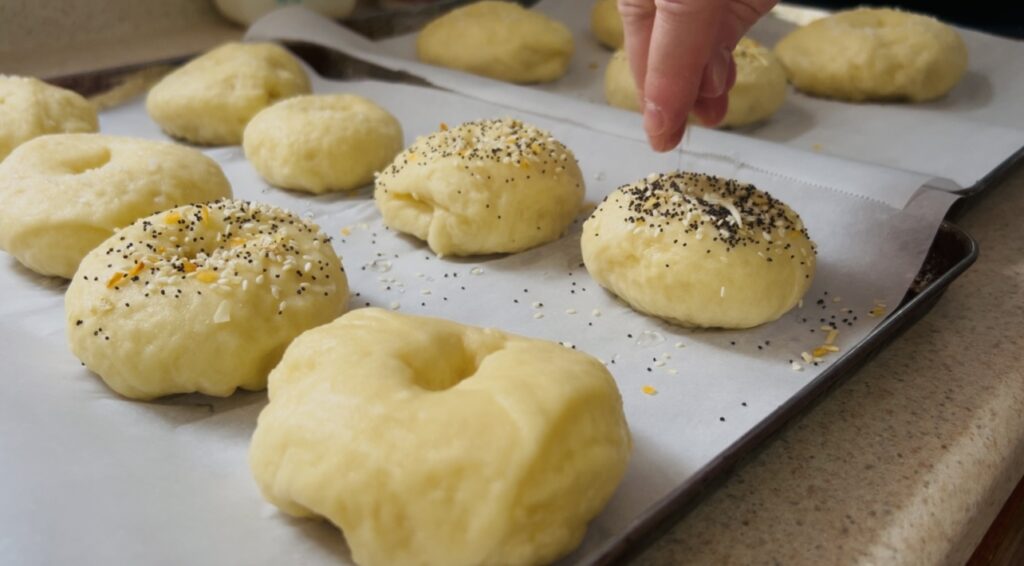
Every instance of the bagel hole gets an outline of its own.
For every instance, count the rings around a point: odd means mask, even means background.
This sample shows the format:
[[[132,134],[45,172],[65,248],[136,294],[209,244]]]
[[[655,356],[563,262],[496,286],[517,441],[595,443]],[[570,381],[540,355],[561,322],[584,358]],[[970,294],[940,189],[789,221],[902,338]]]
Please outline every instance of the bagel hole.
[[[437,344],[429,350],[431,354],[410,356],[405,362],[412,370],[414,384],[421,388],[430,391],[443,391],[451,388],[476,374],[485,358],[500,349],[500,345],[467,344],[460,337],[450,336],[443,339],[444,344]]]
[[[85,147],[79,152],[63,155],[56,155],[58,161],[54,164],[57,171],[65,174],[76,175],[100,168],[110,162],[111,158],[111,153],[110,149],[104,146]]]

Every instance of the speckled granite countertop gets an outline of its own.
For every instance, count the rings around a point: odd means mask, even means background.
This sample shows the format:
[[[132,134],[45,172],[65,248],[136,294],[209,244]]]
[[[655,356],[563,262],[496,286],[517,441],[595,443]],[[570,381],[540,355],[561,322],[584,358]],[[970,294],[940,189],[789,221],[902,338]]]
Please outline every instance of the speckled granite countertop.
[[[634,561],[638,564],[962,564],[971,554],[1024,471],[1024,297],[1024,167],[1019,167],[957,222],[980,242],[981,254],[976,264],[951,286],[934,310],[797,422],[793,424]]]

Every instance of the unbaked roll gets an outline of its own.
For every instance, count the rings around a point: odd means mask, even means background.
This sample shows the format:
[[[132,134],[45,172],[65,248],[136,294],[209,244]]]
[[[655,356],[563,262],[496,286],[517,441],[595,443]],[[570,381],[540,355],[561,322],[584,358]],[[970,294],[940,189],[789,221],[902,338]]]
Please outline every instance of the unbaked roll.
[[[750,328],[779,318],[798,303],[812,283],[815,267],[815,248],[799,215],[782,202],[746,183],[703,174],[677,173],[653,174],[616,190],[603,201],[584,224],[581,242],[584,263],[594,279],[637,310],[688,327]]]

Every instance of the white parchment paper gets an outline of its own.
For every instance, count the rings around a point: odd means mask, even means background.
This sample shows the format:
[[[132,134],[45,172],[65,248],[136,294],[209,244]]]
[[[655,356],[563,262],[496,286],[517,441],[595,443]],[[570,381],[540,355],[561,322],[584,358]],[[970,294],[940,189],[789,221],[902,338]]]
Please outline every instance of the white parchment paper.
[[[581,267],[578,221],[569,235],[553,243],[513,256],[438,260],[422,243],[384,229],[368,188],[350,194],[315,197],[269,187],[255,173],[237,146],[206,151],[222,164],[238,197],[274,203],[315,219],[333,239],[349,276],[353,308],[371,305],[451,319],[569,343],[605,361],[620,386],[636,449],[625,481],[570,562],[627,528],[635,517],[693,474],[817,375],[842,352],[796,372],[788,362],[823,342],[822,322],[836,321],[841,331],[837,345],[848,352],[881,320],[866,313],[879,303],[895,308],[917,271],[952,195],[908,185],[906,206],[894,206],[856,192],[803,181],[742,163],[688,156],[683,166],[751,181],[792,205],[804,219],[820,250],[817,278],[803,305],[776,322],[745,332],[683,330],[637,314],[599,288]],[[289,519],[263,502],[249,473],[246,456],[250,434],[266,398],[264,393],[243,393],[221,400],[188,394],[149,404],[120,399],[75,360],[64,343],[63,282],[35,276],[4,254],[0,256],[0,345],[4,391],[0,400],[0,564],[339,564],[348,559],[341,534],[325,522]],[[368,81],[334,82],[315,79],[316,92],[351,92],[371,97],[400,118],[407,142],[438,127],[477,118],[514,115],[547,128],[576,153],[586,177],[588,202],[594,203],[623,182],[680,165],[678,154],[651,154],[644,143],[433,89]],[[104,133],[164,138],[138,101],[100,116]],[[825,156],[800,155],[811,168]],[[864,180],[883,175],[869,167]],[[644,394],[644,385],[657,389],[657,395]]]
[[[953,190],[970,188],[1024,146],[1024,42],[1001,38],[969,30],[960,30],[970,52],[969,70],[963,80],[944,99],[924,104],[853,104],[809,97],[791,89],[785,105],[766,123],[735,130],[741,135],[861,162],[877,164],[939,178],[931,186]],[[406,71],[439,86],[498,103],[572,121],[642,140],[641,118],[636,113],[609,107],[604,103],[603,76],[611,52],[598,44],[589,31],[591,0],[542,0],[533,8],[565,23],[574,34],[575,51],[568,74],[554,83],[521,87],[417,62],[414,33],[374,42],[299,7],[271,13],[251,27],[248,37],[312,41],[388,69]],[[749,34],[769,47],[796,26],[790,23],[771,16],[762,19]],[[694,141],[716,135],[703,128],[695,127]]]

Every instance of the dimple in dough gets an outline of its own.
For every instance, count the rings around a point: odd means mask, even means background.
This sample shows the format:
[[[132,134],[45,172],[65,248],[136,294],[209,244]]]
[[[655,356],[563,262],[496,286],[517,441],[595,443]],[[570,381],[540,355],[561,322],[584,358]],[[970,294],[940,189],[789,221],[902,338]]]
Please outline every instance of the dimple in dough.
[[[797,89],[813,95],[857,102],[871,100],[901,100],[921,102],[941,97],[955,86],[966,71],[968,59],[966,46],[956,30],[931,17],[887,8],[859,8],[834,14],[794,30],[775,46],[775,53],[781,61],[790,80]]]
[[[637,310],[687,327],[749,328],[777,319],[797,304],[812,283],[816,260],[815,248],[799,216],[785,204],[753,186],[730,179],[691,173],[653,174],[610,193],[584,224],[581,245],[584,262],[592,278]]]
[[[286,513],[298,516],[324,516],[343,531],[356,563],[366,566],[411,564],[449,566],[488,564],[527,565],[549,563],[578,545],[588,522],[605,505],[624,475],[631,447],[620,395],[611,375],[597,359],[560,345],[438,319],[409,316],[373,308],[359,309],[296,338],[269,379],[269,404],[260,415],[250,450],[250,466],[263,495]]]
[[[89,133],[98,131],[98,119],[95,107],[84,98],[72,91],[50,85],[35,78],[6,75],[0,75],[0,162],[19,145],[33,138],[52,133]]]
[[[458,8],[431,22],[421,31],[417,39],[417,53],[421,61],[513,83],[542,83],[558,79],[566,73],[574,49],[572,34],[564,25],[538,12],[532,11],[512,2],[484,0]]]
[[[591,31],[601,44],[612,49],[621,49],[624,44],[624,33],[622,20],[618,11],[617,0],[598,0],[593,6],[591,13]]]
[[[347,94],[297,96],[275,104],[257,114],[245,128],[243,145],[246,157],[263,178],[272,184],[284,188],[316,193],[355,189],[371,182],[375,173],[390,163],[403,147],[402,129],[397,119],[386,110],[364,97]]]
[[[787,91],[787,81],[784,69],[772,52],[749,38],[742,38],[732,53],[736,66],[736,80],[728,95],[728,107],[725,117],[713,127],[737,127],[757,123],[769,118],[783,105]],[[613,56],[605,72],[605,91],[606,99],[610,105],[636,111],[641,109],[638,92],[624,52],[619,50]]]
[[[53,134],[31,140],[20,146],[0,164],[0,246],[28,268],[40,274],[71,278],[84,256],[118,229],[154,212],[188,203],[214,200],[231,195],[231,187],[218,164],[197,150],[172,143],[98,134]]]
[[[207,204],[182,206],[141,219],[114,234],[84,258],[66,293],[65,304],[68,339],[72,352],[118,394],[135,399],[150,399],[171,394],[196,392],[214,396],[228,396],[238,388],[253,390],[264,389],[269,371],[276,365],[289,342],[304,331],[330,321],[344,312],[349,293],[341,262],[318,227],[285,210],[263,204],[227,199]]]
[[[386,225],[426,241],[437,255],[471,255],[518,252],[556,239],[564,233],[580,209],[585,190],[582,174],[571,151],[545,131],[515,119],[506,118],[469,122],[419,138],[380,173],[376,181],[375,200]]]
[[[203,145],[232,145],[241,143],[244,129],[251,118],[262,109],[282,99],[311,92],[309,78],[300,64],[287,50],[275,44],[265,43],[227,43],[200,56],[166,76],[149,91],[145,107],[153,120],[168,134],[176,138]]]

